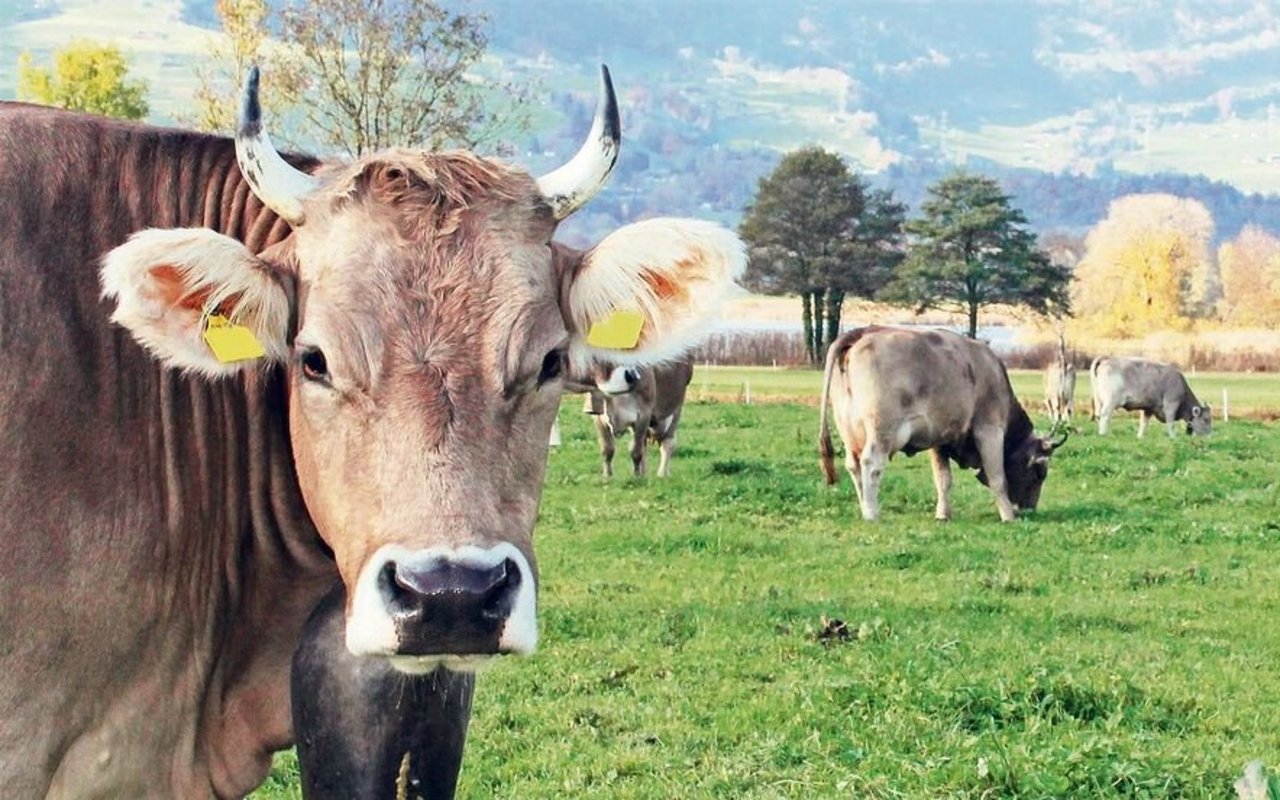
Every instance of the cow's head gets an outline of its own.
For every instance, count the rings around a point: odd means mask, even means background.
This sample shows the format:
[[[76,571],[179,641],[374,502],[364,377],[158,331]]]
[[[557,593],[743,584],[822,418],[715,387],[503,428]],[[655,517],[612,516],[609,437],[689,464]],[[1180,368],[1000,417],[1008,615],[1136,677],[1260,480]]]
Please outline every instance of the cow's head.
[[[1199,435],[1206,436],[1212,433],[1212,423],[1211,410],[1208,404],[1196,404],[1191,406],[1190,415],[1186,422],[1186,430],[1188,435]]]
[[[541,178],[471,153],[389,150],[305,175],[287,164],[272,147],[259,121],[256,70],[250,77],[236,145],[241,169],[259,199],[294,228],[286,240],[255,254],[239,242],[206,229],[143,231],[105,257],[104,293],[118,302],[113,317],[166,364],[214,378],[277,363],[287,374],[291,442],[301,490],[311,517],[333,552],[348,592],[346,644],[353,653],[390,656],[405,671],[426,671],[442,661],[458,668],[493,653],[527,653],[536,646],[536,571],[531,534],[543,480],[550,430],[562,392],[561,370],[603,358],[636,366],[671,358],[694,344],[745,265],[744,248],[736,236],[720,227],[694,220],[654,219],[620,228],[583,253],[550,241],[558,223],[596,194],[613,166],[619,146],[618,112],[607,70],[602,70],[602,95],[588,141],[568,164]],[[213,313],[249,329],[266,353],[258,362],[223,363],[201,339]],[[607,326],[621,314],[635,326],[623,349],[602,349],[588,341],[594,326]]]
[[[1030,434],[1018,445],[1008,450],[1005,455],[1004,468],[1009,500],[1018,510],[1033,510],[1037,507],[1043,485],[1047,477],[1051,458],[1056,450],[1065,443],[1069,435],[1069,430],[1064,429],[1060,437],[1055,440],[1053,430],[1046,438]],[[984,470],[980,470],[977,478],[985,485],[989,484]]]

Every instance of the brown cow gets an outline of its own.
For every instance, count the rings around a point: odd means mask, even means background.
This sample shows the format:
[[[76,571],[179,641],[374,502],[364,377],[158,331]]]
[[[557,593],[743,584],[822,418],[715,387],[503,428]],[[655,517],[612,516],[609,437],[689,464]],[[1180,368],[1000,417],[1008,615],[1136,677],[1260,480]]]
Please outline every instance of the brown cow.
[[[658,473],[659,477],[669,477],[671,460],[677,447],[677,432],[687,391],[693,372],[693,362],[687,358],[646,368],[638,368],[601,364],[593,365],[585,385],[588,395],[584,410],[594,415],[604,477],[612,477],[616,437],[628,431],[632,433],[631,457],[635,476],[646,476],[648,446],[650,439],[659,445],[661,456]]]
[[[452,797],[470,705],[472,667],[498,653],[529,653],[537,643],[534,525],[564,366],[604,358],[635,365],[664,361],[692,345],[745,264],[742,242],[723,228],[691,220],[656,219],[621,228],[584,253],[552,241],[558,223],[590,199],[608,177],[619,145],[618,112],[607,73],[589,141],[568,164],[543,177],[468,153],[391,149],[339,164],[279,156],[261,127],[254,70],[235,140],[14,104],[0,108],[0,466],[0,782],[5,797],[241,797],[264,779],[272,753],[298,739],[307,797],[390,797],[398,774],[428,798]],[[591,328],[621,309],[641,312],[640,334],[631,350],[602,350],[587,343]]]
[[[1053,451],[1066,440],[1052,442],[1034,435],[1031,420],[1016,399],[1003,364],[985,344],[943,330],[915,330],[875,326],[845,332],[829,347],[824,375],[819,441],[821,463],[828,485],[837,481],[827,415],[829,402],[834,406],[836,425],[846,449],[846,467],[853,480],[864,519],[873,521],[879,517],[878,488],[884,470],[895,451],[912,455],[927,448],[931,452],[937,500],[936,518],[949,519],[950,462],[979,470],[978,478],[994,492],[1001,520],[1013,521],[1016,509],[1035,509]]]

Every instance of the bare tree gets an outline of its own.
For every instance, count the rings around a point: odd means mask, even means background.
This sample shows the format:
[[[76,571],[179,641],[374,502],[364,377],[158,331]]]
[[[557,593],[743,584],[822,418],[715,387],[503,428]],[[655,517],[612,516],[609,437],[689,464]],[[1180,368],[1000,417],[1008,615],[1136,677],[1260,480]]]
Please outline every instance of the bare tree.
[[[312,133],[323,145],[339,148],[355,155],[393,145],[435,148],[451,145],[475,148],[528,128],[528,89],[509,81],[483,81],[473,73],[487,47],[484,15],[449,10],[433,0],[307,0],[286,5],[279,15],[280,35],[299,83],[294,98]]]
[[[252,63],[264,67],[264,105],[274,114],[295,122],[293,139],[356,155],[394,145],[430,148],[457,146],[479,149],[517,135],[528,128],[530,87],[511,80],[482,78],[477,70],[488,45],[485,14],[445,9],[437,0],[293,0],[274,11],[266,0],[216,0],[224,36],[212,45],[210,63],[197,71],[196,119],[186,120],[205,130],[230,131],[234,123],[237,89]]]

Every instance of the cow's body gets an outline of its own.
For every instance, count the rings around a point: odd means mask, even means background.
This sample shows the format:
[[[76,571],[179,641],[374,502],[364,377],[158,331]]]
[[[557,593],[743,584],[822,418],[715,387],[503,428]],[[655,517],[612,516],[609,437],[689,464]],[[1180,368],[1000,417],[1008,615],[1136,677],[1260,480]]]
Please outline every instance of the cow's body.
[[[599,189],[617,152],[617,113],[608,79],[592,140],[566,167],[542,178],[470,155],[388,151],[332,167],[278,156],[260,130],[254,73],[236,141],[0,102],[0,293],[0,745],[0,785],[6,798],[240,797],[264,779],[273,752],[295,741],[294,720],[303,720],[299,750],[309,797],[390,796],[387,765],[427,798],[452,797],[469,712],[473,665],[497,653],[527,653],[537,641],[532,533],[563,364],[606,355],[585,346],[586,331],[611,308],[639,304],[652,311],[633,356],[638,365],[657,347],[659,360],[692,343],[654,333],[702,314],[653,297],[648,279],[721,296],[741,267],[741,243],[705,224],[671,220],[623,229],[584,254],[550,242],[555,225]],[[201,339],[212,314],[224,315],[263,345],[259,361],[227,361]],[[634,241],[666,241],[666,263],[624,267]],[[379,709],[341,705],[395,697]]]
[[[271,752],[291,742],[288,666],[304,620],[323,594],[339,584],[336,568],[306,514],[293,468],[280,373],[264,370],[214,384],[159,367],[110,317],[97,276],[99,258],[134,231],[156,226],[206,226],[243,239],[256,253],[284,237],[289,229],[257,201],[239,175],[231,141],[193,134],[149,129],[33,107],[0,107],[0,181],[10,188],[0,200],[0,441],[0,539],[6,553],[0,572],[0,780],[8,797],[189,797],[242,795],[265,775]],[[78,157],[65,160],[35,143],[53,141]]]
[[[1129,357],[1105,357],[1095,359],[1090,368],[1093,413],[1098,423],[1098,434],[1108,433],[1110,419],[1116,410],[1135,410],[1139,412],[1138,437],[1144,436],[1150,416],[1166,423],[1168,435],[1174,437],[1176,421],[1185,421],[1187,433],[1206,435],[1211,432],[1211,412],[1209,406],[1199,402],[1180,370],[1169,363]]]
[[[1074,396],[1076,384],[1076,372],[1074,364],[1058,359],[1048,366],[1044,375],[1045,406],[1052,423],[1056,425],[1063,422],[1069,422],[1074,412]]]
[[[1031,421],[1016,399],[1002,363],[986,345],[946,331],[924,331],[874,326],[844,333],[829,347],[824,378],[819,443],[822,464],[828,483],[835,483],[834,455],[827,421],[828,401],[834,409],[835,424],[846,449],[845,465],[853,480],[865,520],[878,519],[878,487],[885,467],[894,453],[930,450],[937,493],[936,518],[949,519],[950,462],[980,470],[979,477],[994,493],[1001,519],[1014,520],[1016,508],[1035,509],[1054,447],[1033,434]]]
[[[638,370],[619,367],[602,369],[591,383],[584,410],[593,415],[602,458],[603,475],[612,477],[617,437],[629,431],[632,435],[631,458],[635,476],[644,476],[647,472],[647,453],[650,438],[659,445],[661,457],[658,473],[660,477],[669,477],[670,463],[677,447],[677,433],[687,391],[693,372],[693,363],[688,359]]]

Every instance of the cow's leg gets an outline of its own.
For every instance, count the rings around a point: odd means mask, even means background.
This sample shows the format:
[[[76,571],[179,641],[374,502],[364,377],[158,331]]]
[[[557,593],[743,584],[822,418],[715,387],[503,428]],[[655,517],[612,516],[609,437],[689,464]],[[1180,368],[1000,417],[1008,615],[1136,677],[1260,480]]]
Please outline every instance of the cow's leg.
[[[855,489],[855,494],[861,507],[863,492],[861,468],[861,463],[860,459],[851,446],[846,443],[845,448],[845,465],[850,476]]]
[[[930,449],[932,462],[934,483],[937,496],[935,518],[939,520],[950,520],[951,512],[949,502],[949,494],[952,484],[952,476],[949,459],[937,449]]]
[[[1016,517],[1015,509],[1009,498],[1006,478],[1004,470],[1004,431],[996,429],[985,429],[981,431],[975,431],[975,437],[984,472],[987,478],[987,484],[995,496],[1001,520],[1006,522],[1013,521]]]
[[[1170,438],[1176,437],[1177,413],[1178,408],[1177,404],[1169,404],[1165,403],[1163,407],[1164,420],[1166,424],[1167,434]]]
[[[451,800],[455,793],[471,708],[475,676],[441,669],[421,676],[408,675],[392,669],[385,658],[352,656],[345,647],[345,590],[339,587],[319,604],[309,620],[294,655],[291,679],[292,711],[304,797],[309,800],[420,797],[424,800]]]
[[[1105,403],[1101,403],[1096,406],[1096,416],[1098,424],[1098,435],[1106,435],[1108,432],[1110,420],[1114,409]]]
[[[1149,419],[1149,413],[1144,409],[1139,409],[1139,418],[1137,432],[1137,436],[1140,438],[1144,437],[1147,427]]]
[[[888,461],[889,448],[874,439],[869,439],[860,456],[862,478],[861,509],[864,520],[871,521],[877,520],[879,515],[878,502],[878,487]]]
[[[647,473],[648,424],[637,421],[632,428],[633,440],[630,452],[635,477],[645,477]]]
[[[664,478],[669,477],[670,473],[670,462],[676,450],[677,444],[677,435],[675,430],[670,430],[660,442],[660,449],[661,455],[658,476]]]
[[[595,417],[598,442],[603,464],[603,477],[610,478],[613,474],[612,462],[615,454],[615,438],[612,430],[604,414]]]

